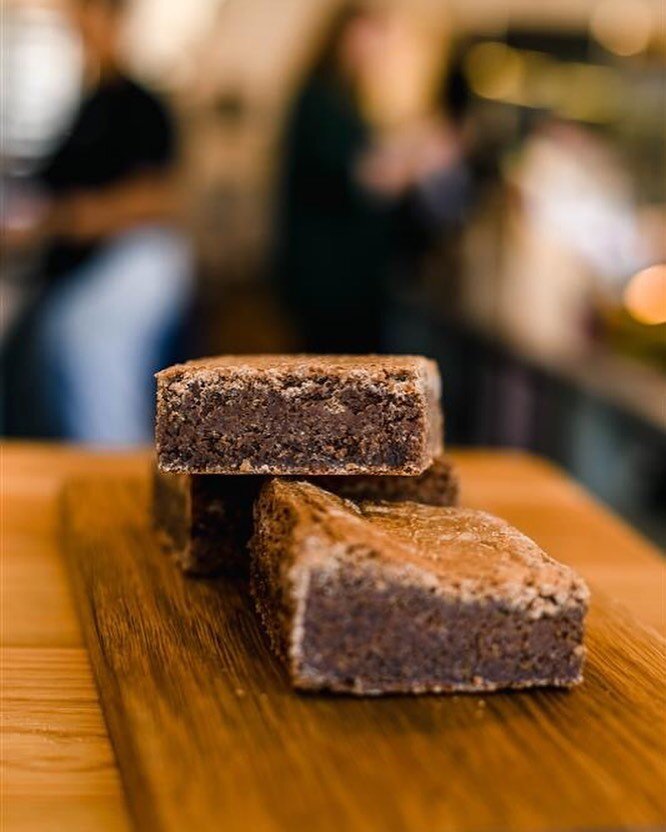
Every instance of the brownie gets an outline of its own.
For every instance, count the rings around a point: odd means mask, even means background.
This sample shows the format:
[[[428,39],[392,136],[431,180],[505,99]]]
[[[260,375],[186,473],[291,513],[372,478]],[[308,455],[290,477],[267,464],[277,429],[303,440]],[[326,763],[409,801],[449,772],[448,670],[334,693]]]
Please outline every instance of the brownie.
[[[184,474],[164,473],[155,468],[153,483],[153,520],[154,526],[163,543],[185,573],[200,576],[210,576],[223,573],[232,575],[247,573],[247,560],[246,541],[250,538],[252,521],[252,504],[265,478],[259,477],[195,476]]]
[[[193,473],[306,475],[373,474],[417,475],[423,472],[442,448],[442,416],[439,404],[440,380],[436,365],[423,357],[409,356],[219,356],[172,366],[157,374],[156,446],[159,466],[163,471]]]
[[[459,501],[460,484],[457,470],[450,456],[440,453],[425,471],[417,476],[370,476],[366,475],[348,476],[327,476],[307,478],[314,484],[339,496],[356,501],[387,501],[392,502],[411,501],[424,504],[444,506],[456,506]]]
[[[405,503],[362,503],[360,507],[307,483],[274,479],[264,486],[255,507],[255,529],[252,541],[251,588],[259,615],[275,649],[285,660],[292,684],[299,689],[371,694],[476,691],[543,686],[570,687],[582,680],[583,634],[588,595],[584,582],[569,568],[549,558],[535,543],[502,520],[481,511]]]
[[[153,515],[155,527],[185,573],[196,575],[233,574],[247,572],[248,559],[246,548],[251,532],[253,503],[267,477],[261,475],[240,477],[232,475],[193,475],[162,472],[155,468],[154,480]],[[355,500],[410,500],[437,505],[456,505],[458,500],[459,484],[456,470],[449,456],[440,455],[424,473],[416,477],[372,476],[366,475],[312,478],[313,482],[330,491]]]

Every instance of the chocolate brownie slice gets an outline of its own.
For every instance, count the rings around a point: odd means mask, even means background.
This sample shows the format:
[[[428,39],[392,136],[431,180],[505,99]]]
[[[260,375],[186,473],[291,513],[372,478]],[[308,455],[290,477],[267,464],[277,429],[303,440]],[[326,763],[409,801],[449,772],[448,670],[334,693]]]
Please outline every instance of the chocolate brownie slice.
[[[371,476],[367,475],[307,477],[308,481],[340,496],[356,501],[385,501],[394,502],[411,501],[430,505],[455,506],[459,503],[460,485],[457,470],[450,456],[441,453],[422,474],[417,476]]]
[[[252,516],[252,504],[265,478],[258,477],[195,476],[161,472],[154,468],[152,514],[154,527],[165,546],[185,573],[200,576],[211,576],[223,573],[231,575],[246,573],[248,557],[245,545],[251,534]]]
[[[292,683],[296,688],[366,694],[480,691],[548,685],[568,687],[582,681],[583,627],[589,593],[583,581],[569,568],[552,560],[532,541],[500,519],[480,511],[404,503],[365,503],[358,507],[308,483],[273,480],[265,485],[255,507],[255,532],[252,540],[251,587],[259,615],[277,652],[285,658]]]
[[[429,466],[442,446],[442,418],[439,404],[440,380],[436,365],[421,356],[262,356],[220,356],[173,366],[157,374],[157,403],[156,436],[158,464],[163,471],[194,473],[307,475],[372,474],[419,475]]]
[[[246,546],[251,533],[253,502],[267,478],[263,476],[199,475],[168,473],[154,469],[153,516],[155,527],[180,566],[187,574],[208,576],[220,573],[233,574],[247,572],[248,558]],[[409,500],[437,505],[454,505],[458,503],[459,487],[457,472],[450,457],[441,454],[424,473],[417,477],[372,476],[366,475],[311,478],[313,482],[330,491],[354,500]]]

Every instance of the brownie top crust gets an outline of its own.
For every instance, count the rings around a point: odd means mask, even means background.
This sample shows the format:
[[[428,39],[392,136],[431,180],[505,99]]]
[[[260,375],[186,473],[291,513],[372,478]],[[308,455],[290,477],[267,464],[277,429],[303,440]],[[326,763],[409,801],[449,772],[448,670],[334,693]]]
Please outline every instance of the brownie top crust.
[[[255,355],[224,355],[207,357],[173,365],[157,373],[156,379],[171,379],[193,370],[209,370],[219,373],[230,369],[235,373],[273,373],[280,374],[285,372],[312,373],[347,373],[355,371],[375,373],[384,371],[392,375],[401,371],[413,371],[420,368],[425,372],[437,372],[436,363],[422,356],[404,355],[336,355],[282,354],[259,354]]]
[[[536,543],[504,521],[485,512],[466,508],[451,508],[410,503],[363,503],[359,506],[328,493],[309,483],[272,480],[264,487],[275,503],[289,506],[296,520],[293,529],[294,538],[299,541],[303,566],[336,569],[347,565],[376,563],[402,583],[428,587],[430,591],[455,596],[461,600],[469,598],[495,599],[510,607],[528,608],[532,617],[548,615],[568,602],[579,604],[588,599],[588,590],[582,579],[571,569],[547,556]]]

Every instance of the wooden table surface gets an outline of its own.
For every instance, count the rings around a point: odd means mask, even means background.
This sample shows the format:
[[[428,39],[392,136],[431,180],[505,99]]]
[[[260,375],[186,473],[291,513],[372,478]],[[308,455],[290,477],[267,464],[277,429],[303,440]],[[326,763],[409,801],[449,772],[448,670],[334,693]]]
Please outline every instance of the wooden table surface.
[[[121,830],[129,828],[118,773],[107,735],[58,546],[58,515],[56,498],[66,477],[91,473],[112,475],[140,473],[149,463],[148,452],[97,453],[71,448],[34,444],[5,444],[2,455],[2,557],[0,564],[2,663],[2,798],[0,824],[4,832],[19,830]],[[533,488],[534,475],[553,470],[547,463],[522,454],[474,451],[455,454],[460,466],[465,504],[486,508],[507,518],[563,560],[572,564],[599,590],[620,601],[640,622],[666,635],[664,564],[657,550],[557,473],[548,477],[548,487]]]

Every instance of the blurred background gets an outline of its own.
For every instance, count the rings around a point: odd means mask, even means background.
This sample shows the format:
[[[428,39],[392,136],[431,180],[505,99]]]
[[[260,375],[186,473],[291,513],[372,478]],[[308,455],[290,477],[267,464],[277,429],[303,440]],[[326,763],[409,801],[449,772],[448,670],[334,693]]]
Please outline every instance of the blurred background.
[[[1,18],[2,140],[0,166],[2,433],[120,446],[152,440],[153,371],[179,359],[223,352],[419,352],[437,358],[442,369],[449,444],[522,447],[552,458],[656,541],[666,543],[666,160],[666,14],[662,0],[400,0],[348,4],[324,0],[6,0]]]

